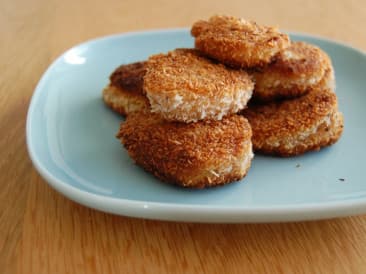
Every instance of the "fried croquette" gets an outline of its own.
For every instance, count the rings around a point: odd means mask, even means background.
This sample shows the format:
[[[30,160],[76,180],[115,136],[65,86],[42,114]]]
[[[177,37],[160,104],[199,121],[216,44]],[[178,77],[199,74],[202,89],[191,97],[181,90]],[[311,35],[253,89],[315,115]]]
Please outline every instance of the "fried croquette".
[[[279,32],[275,27],[261,26],[254,22],[230,16],[221,16],[217,15],[212,17],[208,21],[200,20],[192,25],[191,33],[195,38],[195,47],[200,50],[209,57],[216,59],[227,65],[239,68],[246,68],[262,66],[268,64],[278,52],[290,46],[290,40],[288,36]]]
[[[319,48],[313,45],[308,44],[304,42],[293,42],[290,47],[277,54],[272,62],[267,66],[258,70],[253,72],[255,83],[255,87],[253,99],[264,101],[269,101],[282,98],[292,98],[297,97],[306,93],[311,89],[317,86],[322,89],[330,88],[334,89],[334,73],[331,61],[327,54]]]
[[[117,135],[133,160],[139,165],[158,178],[169,183],[191,188],[202,188],[225,184],[242,179],[247,173],[253,156],[251,138],[251,128],[246,118],[236,114],[225,117],[220,121],[214,120],[206,120],[194,123],[169,122],[163,119],[157,114],[142,112],[136,112],[128,116],[125,122],[121,124],[120,129]]]
[[[339,139],[343,130],[343,115],[338,110],[336,93],[329,89],[313,89],[307,94],[301,97],[264,104],[259,104],[251,105],[242,113],[248,120],[252,128],[253,134],[252,140],[254,151],[265,154],[269,154],[281,156],[295,156],[313,150],[318,150],[322,147],[331,145]]]
[[[254,84],[246,71],[230,69],[221,64],[218,64],[202,56],[201,53],[194,49],[177,49],[166,54],[159,54],[150,57],[146,65],[146,72],[143,82],[143,88],[149,100],[152,112],[158,113],[163,116],[166,120],[186,122],[195,122],[199,120],[209,119],[220,120],[226,115],[236,113],[245,108],[248,101],[251,97],[254,86]]]
[[[138,62],[129,64],[122,65],[113,72],[110,77],[110,84],[104,88],[103,93],[103,99],[106,104],[113,110],[125,116],[132,112],[139,111],[149,108],[149,103],[147,98],[143,93],[143,77],[145,74],[145,62]]]

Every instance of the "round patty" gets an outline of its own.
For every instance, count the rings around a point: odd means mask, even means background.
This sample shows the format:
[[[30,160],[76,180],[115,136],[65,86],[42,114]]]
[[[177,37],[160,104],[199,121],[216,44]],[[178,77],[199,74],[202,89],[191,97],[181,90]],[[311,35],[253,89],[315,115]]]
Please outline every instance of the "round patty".
[[[261,26],[252,21],[248,21],[243,19],[230,16],[219,16],[217,15],[212,17],[207,21],[202,20],[197,22],[192,26],[191,33],[195,38],[195,47],[200,50],[208,56],[230,66],[241,68],[247,68],[261,66],[268,64],[277,53],[290,45],[290,40],[288,36],[279,32],[275,27]]]
[[[159,54],[150,57],[146,65],[146,72],[144,79],[143,88],[149,100],[152,112],[161,114],[166,120],[186,122],[193,122],[208,119],[220,120],[226,115],[232,114],[244,109],[248,101],[251,97],[254,85],[249,75],[245,72],[241,70],[235,70],[227,68],[223,64],[218,64],[202,56],[201,53],[193,49],[177,49],[166,54]]]
[[[145,62],[138,62],[129,64],[122,65],[113,72],[110,77],[110,84],[104,88],[103,93],[103,99],[107,106],[108,106],[113,110],[125,116],[133,112],[138,111],[144,110],[149,108],[149,103],[147,98],[143,93],[143,77],[145,74]]]
[[[128,116],[125,122],[121,126],[117,136],[127,150],[131,158],[139,165],[160,179],[166,182],[192,188],[200,188],[226,184],[243,178],[247,173],[253,156],[251,138],[251,129],[249,123],[244,117],[235,114],[224,118],[220,121],[208,120],[195,123],[168,122],[156,114],[137,112]]]
[[[330,58],[326,53],[316,46],[308,44],[304,42],[293,42],[290,47],[277,54],[272,62],[266,67],[256,70],[253,74],[255,82],[255,90],[252,98],[264,101],[269,101],[281,98],[293,98],[305,94],[311,89],[317,86],[322,89],[329,88],[334,89],[334,73]]]
[[[266,154],[270,154],[282,156],[292,156],[304,153],[313,150],[318,150],[322,147],[330,145],[336,142],[340,137],[343,130],[343,115],[338,111],[336,94],[329,89],[314,89],[307,94],[298,98],[274,102],[266,104],[251,104],[247,109],[243,111],[243,115],[247,118],[252,128],[253,135],[252,139],[254,151]]]

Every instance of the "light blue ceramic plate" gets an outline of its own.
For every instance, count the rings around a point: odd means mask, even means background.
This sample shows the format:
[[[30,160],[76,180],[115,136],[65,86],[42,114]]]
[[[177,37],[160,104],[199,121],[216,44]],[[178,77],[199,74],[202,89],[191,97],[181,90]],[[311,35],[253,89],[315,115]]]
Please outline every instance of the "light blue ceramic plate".
[[[366,59],[364,53],[336,42],[304,35],[292,34],[292,40],[302,40],[318,45],[331,56],[336,72],[337,87],[336,92],[339,98],[339,107],[345,118],[345,128],[343,136],[337,144],[317,152],[294,158],[279,158],[256,156],[245,180],[222,187],[203,190],[190,190],[164,184],[134,164],[115,136],[122,118],[105,107],[101,98],[101,91],[108,82],[108,76],[120,64],[146,59],[149,55],[170,50],[179,47],[193,47],[193,40],[187,30],[164,30],[117,35],[86,42],[67,51],[56,60],[44,74],[36,89],[29,109],[27,121],[27,142],[30,156],[36,168],[51,186],[74,201],[99,210],[123,215],[155,219],[201,222],[264,222],[319,219],[366,213],[366,182],[365,178],[366,132],[365,126],[366,104]]]

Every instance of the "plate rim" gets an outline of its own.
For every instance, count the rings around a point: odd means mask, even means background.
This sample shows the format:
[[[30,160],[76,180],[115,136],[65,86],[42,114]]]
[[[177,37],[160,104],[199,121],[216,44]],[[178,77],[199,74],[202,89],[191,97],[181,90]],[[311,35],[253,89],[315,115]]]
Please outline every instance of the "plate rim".
[[[176,221],[211,222],[230,223],[255,222],[297,221],[301,220],[324,219],[346,216],[357,215],[366,211],[366,198],[356,198],[340,201],[335,201],[300,204],[293,204],[257,206],[247,206],[237,207],[221,205],[186,204],[166,202],[156,202],[132,199],[110,197],[105,195],[92,193],[75,187],[64,181],[57,178],[44,166],[38,157],[32,144],[32,118],[38,98],[43,95],[43,87],[53,69],[64,56],[70,51],[76,48],[112,39],[158,33],[165,33],[188,32],[189,28],[168,28],[166,29],[157,29],[145,30],[121,33],[104,36],[88,40],[72,47],[65,51],[53,61],[42,75],[34,90],[28,109],[26,123],[26,144],[30,158],[35,168],[44,180],[52,187],[65,196],[74,201],[91,208],[110,213],[133,217],[140,217],[148,219],[154,219]],[[342,42],[320,36],[305,33],[285,31],[287,34],[311,38],[331,43],[345,48],[350,49],[362,55],[366,60],[366,53],[362,50]]]

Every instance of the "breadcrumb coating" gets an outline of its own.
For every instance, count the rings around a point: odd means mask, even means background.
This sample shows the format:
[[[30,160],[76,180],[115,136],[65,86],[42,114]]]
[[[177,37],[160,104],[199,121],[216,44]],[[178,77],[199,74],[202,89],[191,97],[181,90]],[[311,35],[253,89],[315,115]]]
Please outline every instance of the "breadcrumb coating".
[[[144,79],[143,88],[149,100],[153,112],[161,114],[166,120],[188,122],[195,122],[199,120],[210,119],[220,120],[226,115],[236,113],[245,108],[248,101],[251,97],[254,85],[250,77],[245,71],[230,69],[221,64],[218,64],[202,56],[201,53],[193,49],[177,49],[166,54],[159,54],[150,57],[146,65],[146,72]]]
[[[106,105],[116,112],[124,116],[126,116],[133,112],[140,111],[148,110],[150,107],[149,102],[145,95],[136,93],[135,91],[130,91],[119,88],[113,85],[109,85],[103,89],[103,99]]]
[[[131,158],[139,165],[160,179],[169,183],[192,188],[200,188],[220,185],[239,180],[245,176],[250,166],[252,157],[251,130],[249,123],[245,118],[239,115],[227,116],[220,121],[212,120],[207,120],[194,123],[168,122],[156,114],[140,112],[129,115],[124,123],[122,123],[117,137],[127,150]]]
[[[252,104],[242,113],[248,120],[252,128],[253,134],[252,140],[254,151],[266,154],[270,154],[282,156],[292,156],[304,153],[311,150],[318,150],[322,147],[333,144],[339,139],[343,130],[343,115],[338,111],[337,98],[334,92],[329,89],[314,89],[307,94],[299,98],[280,101],[264,104]]]
[[[104,88],[103,93],[103,99],[107,106],[108,106],[113,110],[118,113],[125,116],[132,112],[144,110],[149,109],[149,103],[147,98],[143,93],[143,77],[145,74],[145,62],[135,62],[137,63],[126,64],[119,67],[111,74],[110,79],[110,84]]]
[[[143,78],[145,74],[146,70],[145,68],[146,62],[142,61],[143,62],[138,62],[127,64],[122,65],[113,72],[110,77],[110,81],[111,85],[132,93],[143,95]]]
[[[192,25],[191,33],[195,38],[195,47],[200,50],[205,54],[227,65],[239,68],[246,68],[263,66],[271,62],[272,58],[280,51],[290,46],[290,39],[286,34],[280,33],[278,29],[273,27],[259,25],[255,22],[231,16],[214,15],[208,21],[200,20]]]
[[[320,88],[334,88],[334,72],[330,58],[326,53],[316,46],[303,42],[293,42],[290,47],[278,53],[270,64],[262,68],[254,70],[253,75],[255,82],[255,87],[253,99],[264,101],[269,101],[277,99],[292,98],[305,94],[311,89],[317,86]]]

